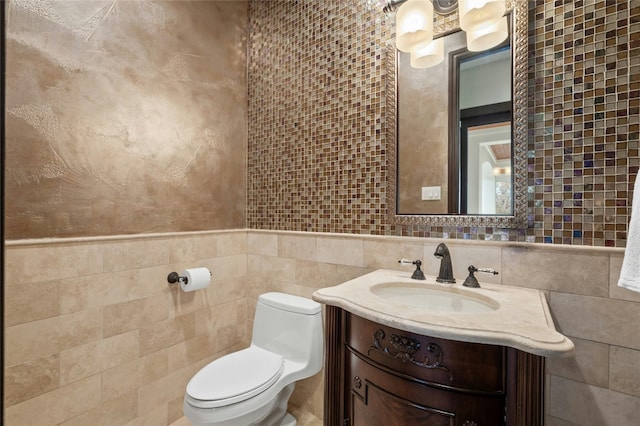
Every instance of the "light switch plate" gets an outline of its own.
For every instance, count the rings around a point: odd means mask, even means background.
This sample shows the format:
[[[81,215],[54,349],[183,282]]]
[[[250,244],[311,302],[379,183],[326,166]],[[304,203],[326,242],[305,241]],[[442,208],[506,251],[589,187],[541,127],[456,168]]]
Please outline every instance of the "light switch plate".
[[[431,201],[437,200],[441,200],[441,187],[439,186],[433,186],[429,187],[422,187],[422,200]]]

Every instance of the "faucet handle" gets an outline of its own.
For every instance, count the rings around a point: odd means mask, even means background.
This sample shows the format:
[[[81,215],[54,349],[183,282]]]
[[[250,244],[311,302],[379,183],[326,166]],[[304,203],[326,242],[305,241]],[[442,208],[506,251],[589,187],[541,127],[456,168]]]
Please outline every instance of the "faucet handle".
[[[498,275],[499,273],[499,272],[492,268],[476,268],[476,271],[493,275]],[[473,266],[472,264],[471,266]]]
[[[411,277],[413,279],[422,280],[426,280],[426,276],[425,278],[423,271],[421,270],[421,266],[422,262],[419,260],[411,261],[403,258],[397,262],[403,265],[407,265],[411,264],[416,265],[416,269],[413,273]]]
[[[480,287],[479,283],[477,279],[474,275],[475,272],[481,272],[496,275],[500,274],[495,269],[491,268],[477,268],[473,265],[468,266],[469,275],[463,283],[463,286],[476,288]]]

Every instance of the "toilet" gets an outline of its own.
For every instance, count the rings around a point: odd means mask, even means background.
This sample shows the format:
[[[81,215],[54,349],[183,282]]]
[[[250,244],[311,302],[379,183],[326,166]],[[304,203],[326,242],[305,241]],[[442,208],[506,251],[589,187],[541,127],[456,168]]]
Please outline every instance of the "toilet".
[[[247,348],[224,356],[210,363],[195,374],[187,386],[183,406],[184,414],[193,425],[240,426],[258,425],[263,426],[296,426],[296,419],[286,411],[288,402],[297,381],[314,375],[321,370],[323,362],[323,339],[321,305],[310,299],[276,292],[259,295],[255,313],[251,345]]]

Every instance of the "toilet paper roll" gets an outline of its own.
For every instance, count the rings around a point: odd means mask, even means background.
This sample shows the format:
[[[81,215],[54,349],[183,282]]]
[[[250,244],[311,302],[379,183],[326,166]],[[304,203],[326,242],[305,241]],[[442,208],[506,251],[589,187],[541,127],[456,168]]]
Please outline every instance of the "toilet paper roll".
[[[181,280],[180,284],[182,291],[189,292],[205,288],[209,286],[211,278],[211,274],[207,267],[202,267],[198,268],[185,269],[180,275],[181,277],[185,277],[186,281]]]

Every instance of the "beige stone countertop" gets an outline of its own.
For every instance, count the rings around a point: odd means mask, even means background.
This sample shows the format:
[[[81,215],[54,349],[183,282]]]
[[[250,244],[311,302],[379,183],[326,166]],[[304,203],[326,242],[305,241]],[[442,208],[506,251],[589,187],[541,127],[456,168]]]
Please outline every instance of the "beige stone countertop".
[[[314,292],[313,299],[324,304],[338,307],[364,318],[388,326],[428,336],[467,342],[490,344],[511,347],[533,354],[546,357],[572,357],[574,350],[573,342],[556,330],[544,294],[539,290],[480,282],[481,288],[465,288],[461,282],[454,284],[443,284],[435,282],[435,277],[427,276],[425,281],[410,279],[411,273],[407,272],[381,269],[361,276],[339,285],[320,289]],[[424,288],[458,294],[493,307],[485,312],[441,312],[407,304],[374,294],[372,288],[387,287],[391,284],[414,288]]]

